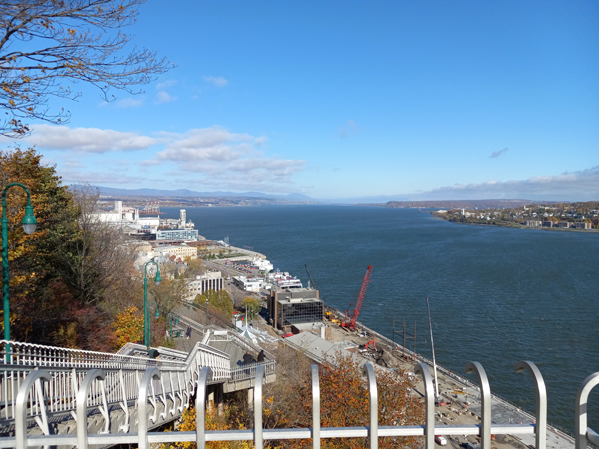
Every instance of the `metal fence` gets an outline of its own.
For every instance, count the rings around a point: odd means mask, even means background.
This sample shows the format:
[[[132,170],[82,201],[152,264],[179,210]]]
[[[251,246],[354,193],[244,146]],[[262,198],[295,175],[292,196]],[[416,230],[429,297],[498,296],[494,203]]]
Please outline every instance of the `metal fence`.
[[[265,373],[265,366],[257,366],[254,391],[254,428],[246,430],[205,431],[206,388],[213,373],[209,367],[202,367],[197,381],[196,406],[197,431],[175,432],[148,432],[148,422],[140,420],[137,434],[110,433],[89,435],[85,426],[78,426],[76,435],[59,435],[27,436],[27,404],[36,383],[51,382],[51,374],[45,370],[31,371],[20,386],[16,402],[17,410],[15,425],[15,437],[0,438],[0,447],[14,447],[22,449],[32,446],[68,445],[86,449],[89,445],[136,444],[142,449],[147,449],[151,443],[197,442],[198,448],[205,448],[205,443],[211,441],[236,441],[251,440],[257,449],[262,449],[266,440],[280,440],[312,439],[314,448],[320,448],[321,438],[367,438],[370,449],[378,448],[379,437],[402,437],[409,436],[424,437],[425,449],[435,449],[434,435],[478,435],[481,440],[481,449],[491,449],[491,434],[535,435],[535,449],[546,449],[547,415],[547,399],[544,381],[538,369],[533,363],[524,361],[515,365],[516,372],[529,371],[535,384],[537,399],[536,403],[535,424],[491,424],[491,396],[489,383],[483,367],[477,361],[466,364],[466,372],[477,373],[481,395],[481,423],[477,425],[435,425],[434,389],[429,368],[424,362],[417,365],[415,372],[423,378],[425,389],[425,424],[413,426],[378,426],[378,396],[374,367],[367,363],[363,369],[368,388],[369,414],[369,422],[367,426],[344,428],[320,428],[320,391],[318,365],[312,365],[313,425],[309,428],[277,429],[262,429],[262,390]],[[578,393],[576,403],[576,429],[575,449],[586,449],[588,442],[599,444],[599,435],[587,426],[587,402],[590,391],[599,383],[599,373],[595,373],[584,381]],[[104,373],[99,370],[93,370],[85,376],[76,399],[76,409],[80,422],[85,418],[89,399],[97,396],[102,390],[92,391],[93,379],[101,379]],[[149,394],[153,380],[162,381],[162,372],[152,367],[147,369],[139,383],[137,402],[140,416],[145,416],[150,398]]]
[[[90,397],[85,406],[92,407],[104,416],[108,427],[109,410],[112,405],[122,409],[125,416],[124,428],[129,429],[129,405],[138,399],[143,374],[153,369],[160,374],[159,379],[152,383],[150,402],[156,411],[156,400],[166,405],[168,400],[172,405],[171,414],[181,413],[188,404],[202,367],[211,367],[210,383],[222,383],[230,378],[230,361],[228,355],[212,348],[197,344],[183,361],[153,359],[115,354],[98,353],[14,342],[2,341],[4,348],[2,355],[5,362],[0,371],[0,417],[5,423],[16,422],[20,419],[35,421],[45,434],[49,433],[48,415],[70,413],[75,417],[79,395],[82,390]],[[37,374],[44,372],[43,384]],[[32,383],[32,375],[38,380]],[[155,413],[150,419],[156,420]]]

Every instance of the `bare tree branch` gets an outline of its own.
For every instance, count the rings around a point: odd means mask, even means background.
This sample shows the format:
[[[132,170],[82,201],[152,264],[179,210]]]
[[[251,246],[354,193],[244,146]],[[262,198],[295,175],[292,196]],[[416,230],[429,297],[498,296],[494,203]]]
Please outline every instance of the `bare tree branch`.
[[[166,72],[172,65],[164,58],[159,58],[156,53],[147,49],[134,47],[128,52],[125,48],[133,37],[120,32],[121,28],[135,23],[139,6],[147,0],[0,0],[0,108],[4,110],[7,117],[0,124],[0,135],[11,137],[23,137],[31,131],[23,120],[40,119],[56,124],[65,123],[71,114],[63,109],[51,112],[48,104],[50,97],[56,97],[74,100],[81,95],[64,83],[87,82],[99,88],[105,100],[110,102],[109,91],[113,88],[133,94],[141,93],[135,86],[151,83],[155,75]],[[22,48],[11,51],[13,44]],[[111,30],[117,30],[116,35],[107,33]]]

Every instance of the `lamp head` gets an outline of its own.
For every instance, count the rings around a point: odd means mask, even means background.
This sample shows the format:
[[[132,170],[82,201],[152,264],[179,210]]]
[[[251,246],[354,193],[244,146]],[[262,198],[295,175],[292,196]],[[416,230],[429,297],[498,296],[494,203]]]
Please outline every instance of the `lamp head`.
[[[156,286],[160,286],[161,282],[161,278],[158,269],[156,275],[154,279],[155,280],[155,284]]]
[[[37,225],[37,221],[33,213],[33,208],[30,204],[25,207],[25,215],[22,221],[24,231],[26,234],[30,234],[34,233]]]
[[[155,311],[155,317],[157,320],[160,316],[160,314],[158,308],[156,308]]]

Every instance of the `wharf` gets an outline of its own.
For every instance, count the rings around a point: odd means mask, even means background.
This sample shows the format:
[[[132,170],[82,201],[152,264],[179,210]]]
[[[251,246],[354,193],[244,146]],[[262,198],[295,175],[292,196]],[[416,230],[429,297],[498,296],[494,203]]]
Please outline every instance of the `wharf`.
[[[467,379],[456,374],[437,364],[437,374],[440,394],[447,401],[449,405],[436,407],[437,416],[436,421],[438,425],[480,424],[481,403],[479,387]],[[383,335],[369,328],[358,322],[358,328],[367,333],[367,337],[360,337],[357,332],[348,333],[332,323],[331,325],[333,341],[348,340],[358,344],[364,344],[374,337],[376,341],[377,349],[383,349],[387,355],[385,359],[390,368],[399,368],[409,372],[414,372],[415,363],[423,362],[429,366],[433,376],[433,365],[432,361],[399,345]],[[532,424],[536,421],[534,416],[492,393],[491,398],[492,424]],[[535,435],[498,435],[492,446],[497,449],[529,449],[535,447]],[[547,449],[572,449],[575,443],[574,438],[563,431],[547,424]],[[446,437],[451,445],[457,449],[464,443],[479,444],[477,437],[471,436],[467,437],[454,435]],[[415,392],[424,398],[424,384],[418,375]],[[527,381],[528,373],[521,373],[523,381]],[[338,318],[342,318],[341,312],[335,311]],[[438,435],[443,432],[439,429]]]

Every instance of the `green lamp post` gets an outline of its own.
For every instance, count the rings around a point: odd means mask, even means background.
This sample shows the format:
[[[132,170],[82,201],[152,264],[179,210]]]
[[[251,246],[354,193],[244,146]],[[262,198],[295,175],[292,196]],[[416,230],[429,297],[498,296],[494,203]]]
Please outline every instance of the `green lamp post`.
[[[159,286],[161,282],[161,279],[159,271],[159,267],[157,263],[153,261],[148,261],[144,266],[144,343],[147,348],[151,347],[150,346],[150,327],[148,311],[147,294],[147,268],[148,264],[152,264],[156,265],[156,275],[154,279],[156,286]],[[156,311],[157,313],[157,306]]]
[[[150,317],[151,307],[153,305],[155,309],[155,313],[154,316],[157,320],[160,316],[157,303],[155,302],[150,302],[148,306],[148,331],[147,329],[148,336],[148,340],[151,344],[151,321]],[[151,345],[147,345],[148,349]]]
[[[171,313],[167,314],[166,321],[167,323],[170,322],[170,337],[173,338],[173,322],[176,326],[177,325],[179,321],[179,316],[173,312],[169,312]],[[159,319],[159,312],[157,308],[156,311],[155,317]]]
[[[2,195],[2,217],[1,221],[2,233],[2,256],[3,278],[3,302],[4,324],[4,339],[10,342],[10,312],[9,289],[8,240],[8,220],[6,210],[6,196],[8,189],[14,186],[18,186],[24,189],[27,194],[27,205],[25,208],[25,215],[22,221],[24,232],[31,235],[35,230],[37,225],[37,221],[33,213],[33,208],[31,205],[30,191],[25,186],[19,183],[10,183],[4,189]],[[10,348],[7,346],[7,361],[9,357]]]

